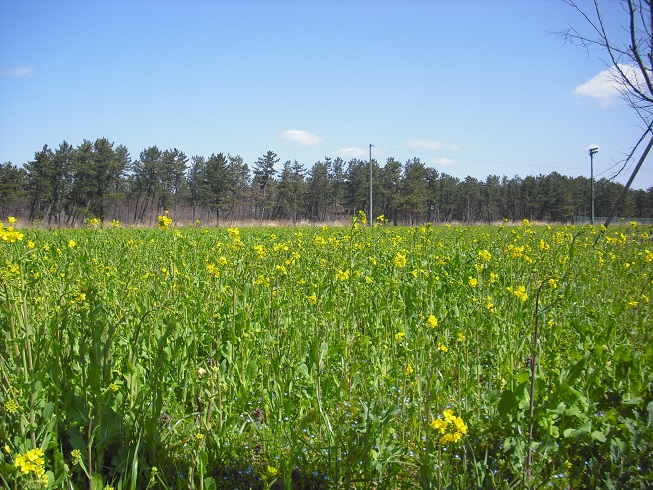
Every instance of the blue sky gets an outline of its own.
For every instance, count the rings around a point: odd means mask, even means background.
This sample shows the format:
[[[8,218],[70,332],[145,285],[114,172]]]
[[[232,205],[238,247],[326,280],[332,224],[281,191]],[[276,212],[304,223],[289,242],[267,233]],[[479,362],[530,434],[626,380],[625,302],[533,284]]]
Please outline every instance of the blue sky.
[[[639,138],[642,124],[599,74],[606,69],[604,53],[563,44],[552,32],[584,24],[578,14],[559,0],[372,0],[223,0],[105,0],[0,0],[0,161],[20,164],[31,160],[44,143],[54,148],[65,140],[74,145],[101,137],[126,146],[134,160],[145,147],[178,148],[190,156],[222,152],[242,156],[250,166],[270,149],[283,161],[296,159],[308,167],[326,157],[366,158],[373,143],[373,157],[383,164],[390,155],[403,162],[416,156],[428,165],[458,178],[547,174],[554,171],[570,176],[589,175],[589,145],[599,145],[600,151],[594,160],[596,177],[605,176]],[[653,185],[653,166],[646,162],[633,187],[647,188]]]

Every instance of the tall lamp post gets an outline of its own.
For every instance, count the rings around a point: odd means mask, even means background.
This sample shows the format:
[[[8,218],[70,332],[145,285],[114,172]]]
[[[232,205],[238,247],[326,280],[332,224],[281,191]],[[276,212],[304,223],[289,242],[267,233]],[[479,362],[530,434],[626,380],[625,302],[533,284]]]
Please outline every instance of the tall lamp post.
[[[595,220],[594,211],[594,186],[593,163],[593,159],[594,155],[598,153],[599,149],[598,147],[593,147],[589,149],[591,172],[591,225],[594,225],[594,218]]]
[[[368,225],[372,227],[373,221],[373,183],[372,178],[373,172],[372,174],[373,169],[372,162],[372,149],[373,145],[369,143],[369,208]]]

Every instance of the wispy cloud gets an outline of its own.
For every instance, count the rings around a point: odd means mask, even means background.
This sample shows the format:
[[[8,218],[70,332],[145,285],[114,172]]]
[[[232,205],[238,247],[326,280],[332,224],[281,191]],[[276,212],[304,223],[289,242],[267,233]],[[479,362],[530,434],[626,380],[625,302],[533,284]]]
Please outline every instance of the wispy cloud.
[[[319,144],[323,143],[323,139],[307,131],[299,130],[287,130],[282,133],[281,137],[290,141],[306,146],[310,146]]]
[[[445,144],[437,141],[417,139],[408,141],[407,145],[413,148],[433,151],[446,150],[458,150],[459,146],[455,144]]]
[[[30,77],[34,75],[35,71],[34,67],[28,65],[24,66],[18,67],[12,69],[0,71],[0,76],[5,77]]]
[[[604,107],[616,101],[620,96],[620,86],[621,76],[615,67],[611,67],[602,71],[592,78],[584,83],[577,86],[572,93],[574,95],[593,98],[598,100]],[[636,68],[632,65],[618,65],[623,73],[636,85],[640,84],[640,75]]]
[[[341,148],[335,151],[334,154],[339,157],[358,158],[365,157],[368,153],[366,149],[358,147],[348,147],[344,148]]]
[[[439,158],[432,160],[433,164],[443,166],[450,166],[455,164],[456,160],[450,158],[444,157],[440,158]]]

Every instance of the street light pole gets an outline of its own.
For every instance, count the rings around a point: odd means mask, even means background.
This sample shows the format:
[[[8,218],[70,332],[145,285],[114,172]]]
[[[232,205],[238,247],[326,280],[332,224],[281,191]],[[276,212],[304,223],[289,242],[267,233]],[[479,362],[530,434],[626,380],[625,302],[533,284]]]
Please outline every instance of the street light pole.
[[[594,185],[593,164],[593,159],[594,155],[598,153],[599,150],[597,146],[589,149],[590,160],[591,168],[591,225],[594,225]]]
[[[372,149],[373,145],[369,143],[369,181],[370,179],[369,186],[369,210],[368,223],[371,227],[373,223],[373,188],[372,173],[373,169],[372,164]]]

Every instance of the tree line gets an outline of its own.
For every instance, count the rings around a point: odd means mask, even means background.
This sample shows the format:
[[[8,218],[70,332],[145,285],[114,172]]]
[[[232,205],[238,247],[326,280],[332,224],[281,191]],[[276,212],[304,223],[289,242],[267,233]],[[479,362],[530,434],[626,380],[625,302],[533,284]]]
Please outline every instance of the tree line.
[[[520,177],[490,175],[483,181],[469,176],[462,180],[429,167],[417,157],[403,162],[389,157],[383,165],[372,159],[373,213],[369,212],[370,161],[358,159],[326,158],[308,167],[295,160],[282,163],[274,151],[268,151],[250,166],[241,157],[223,153],[189,157],[179,149],[160,150],[156,145],[145,149],[133,160],[127,148],[100,137],[93,142],[86,139],[76,148],[65,141],[55,149],[45,146],[20,167],[9,162],[0,165],[0,216],[11,215],[50,226],[76,226],[92,218],[151,226],[166,209],[178,223],[201,221],[206,224],[251,220],[263,221],[314,222],[343,221],[361,210],[374,217],[381,215],[394,225],[433,222],[489,223],[506,219],[513,221],[528,220],[569,223],[577,216],[590,216],[591,189],[590,179],[583,177],[572,178],[553,172],[547,175]],[[653,218],[653,191],[652,187],[646,190],[629,190],[617,215],[633,218]],[[607,216],[624,187],[603,177],[595,182],[595,216]]]

